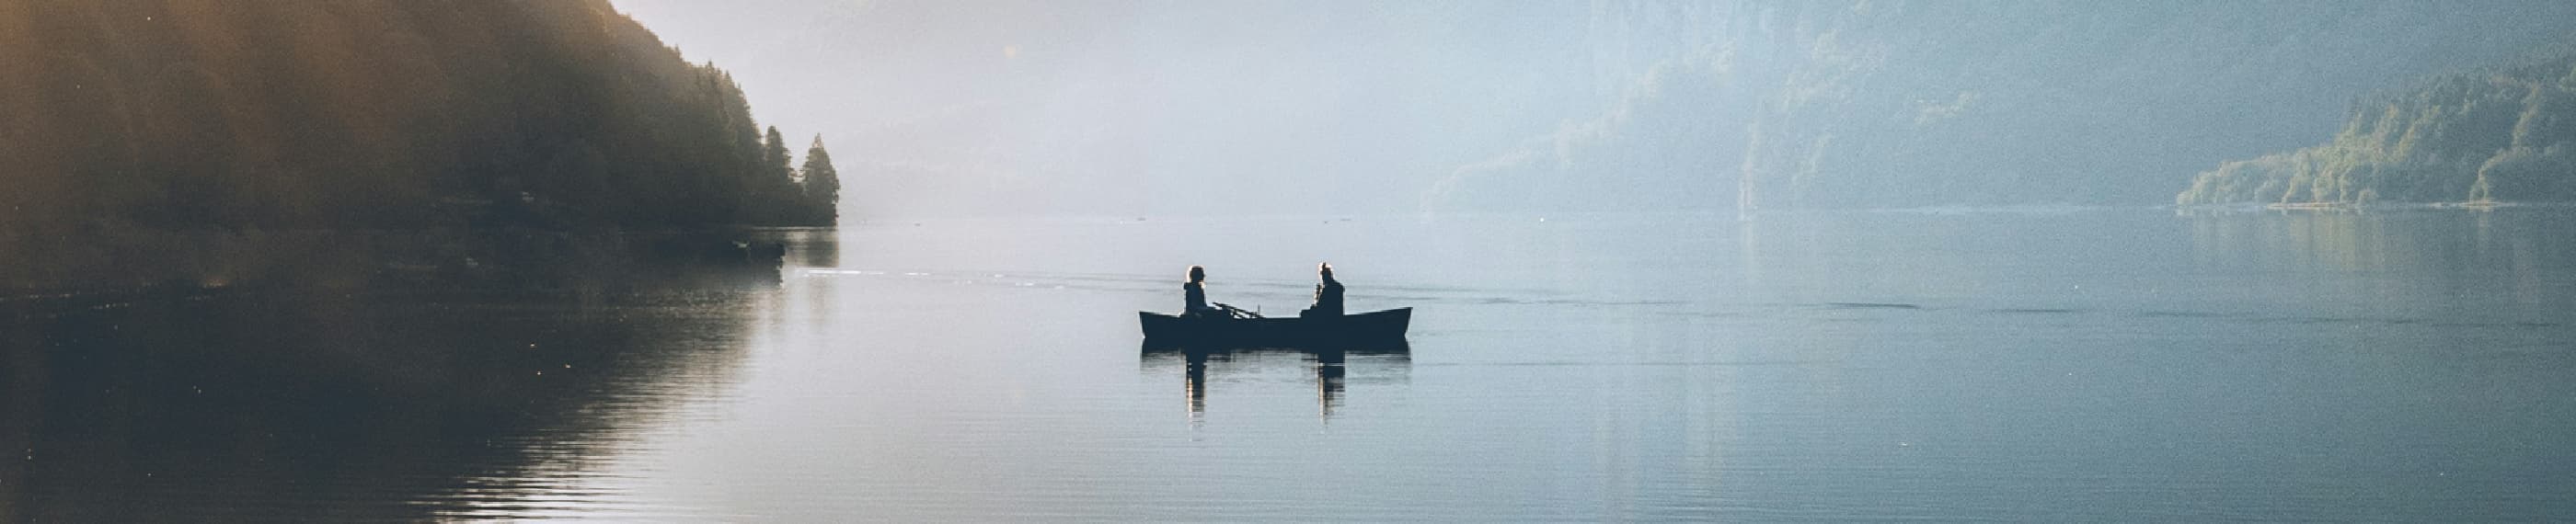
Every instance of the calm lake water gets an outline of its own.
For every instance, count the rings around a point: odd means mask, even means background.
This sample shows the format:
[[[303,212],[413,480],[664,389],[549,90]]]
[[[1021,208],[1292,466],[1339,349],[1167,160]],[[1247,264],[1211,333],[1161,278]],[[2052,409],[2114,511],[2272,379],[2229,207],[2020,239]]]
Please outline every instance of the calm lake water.
[[[2166,209],[1782,213],[1740,223],[1732,215],[1402,216],[904,222],[772,233],[790,249],[777,278],[600,293],[212,291],[38,307],[9,323],[0,385],[0,521],[406,520],[474,517],[700,521],[1452,520],[2536,521],[2576,515],[2576,214],[2576,210],[2513,207],[2504,210],[2182,216]],[[1143,352],[1135,311],[1177,311],[1184,267],[1206,265],[1212,299],[1286,315],[1305,305],[1317,261],[1334,263],[1353,311],[1415,307],[1409,352],[1376,354],[1238,353],[1204,359]]]

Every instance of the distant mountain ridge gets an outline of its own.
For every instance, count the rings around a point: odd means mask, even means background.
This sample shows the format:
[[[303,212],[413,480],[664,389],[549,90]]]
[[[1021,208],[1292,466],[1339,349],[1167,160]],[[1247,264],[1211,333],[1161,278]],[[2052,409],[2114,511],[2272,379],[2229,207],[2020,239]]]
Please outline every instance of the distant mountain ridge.
[[[2331,126],[2347,99],[2398,80],[2503,58],[2570,37],[2563,20],[2576,19],[2576,4],[2549,2],[2298,1],[2145,3],[1901,1],[1604,2],[1592,26],[1608,29],[1606,47],[1650,40],[1668,48],[1664,60],[1634,71],[1632,87],[1595,119],[1577,120],[1483,161],[1460,167],[1425,193],[1426,209],[1843,208],[2049,203],[2141,204],[2166,202],[2177,183],[2213,163],[2306,144]]]
[[[2508,65],[2441,75],[2356,100],[2344,127],[2324,144],[2246,160],[2230,161],[2200,175],[2174,199],[2177,205],[2252,203],[2281,204],[2365,204],[2379,202],[2491,202],[2576,201],[2576,47],[2557,46],[2545,56]]]
[[[237,2],[202,0],[71,2],[0,0],[0,149],[0,230],[57,231],[103,223],[166,227],[385,228],[462,225],[465,217],[508,224],[584,224],[654,228],[741,224],[830,224],[833,219],[831,196],[807,192],[777,145],[766,143],[737,84],[713,64],[693,64],[603,0],[445,2],[280,0]]]

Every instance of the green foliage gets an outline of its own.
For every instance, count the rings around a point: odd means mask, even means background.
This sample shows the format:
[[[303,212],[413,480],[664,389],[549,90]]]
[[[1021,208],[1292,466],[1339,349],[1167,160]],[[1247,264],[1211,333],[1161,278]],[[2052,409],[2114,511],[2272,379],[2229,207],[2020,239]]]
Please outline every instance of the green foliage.
[[[783,146],[765,147],[738,83],[711,64],[693,64],[603,0],[544,2],[426,2],[290,0],[247,2],[183,0],[166,2],[0,2],[0,124],[1,227],[28,232],[121,223],[169,227],[402,227],[447,226],[461,206],[517,224],[689,227],[732,224],[808,224],[814,214],[787,172]]]
[[[2331,203],[2487,201],[2564,201],[2576,199],[2576,50],[2563,50],[2552,56],[2506,67],[2434,77],[2407,88],[2381,93],[2356,102],[2343,129],[2325,144],[2248,160],[2226,162],[2197,176],[2190,187],[2176,196],[2177,205],[2244,203]]]

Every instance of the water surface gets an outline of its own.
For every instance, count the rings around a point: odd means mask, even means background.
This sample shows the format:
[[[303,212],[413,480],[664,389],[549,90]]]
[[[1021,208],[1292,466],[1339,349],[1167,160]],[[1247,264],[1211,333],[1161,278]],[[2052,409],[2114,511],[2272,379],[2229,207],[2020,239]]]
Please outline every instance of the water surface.
[[[2576,212],[2526,207],[2485,212],[2177,215],[2166,210],[1971,210],[1733,215],[1402,216],[897,222],[769,234],[790,249],[777,277],[592,293],[383,291],[330,294],[227,290],[39,307],[10,324],[4,445],[25,455],[0,468],[0,516],[39,520],[329,520],[556,517],[613,520],[1595,520],[1599,519],[2153,521],[2256,520],[2543,520],[2576,507],[2576,332]],[[1352,310],[1415,307],[1410,351],[1390,353],[1241,352],[1208,356],[1142,352],[1134,312],[1178,310],[1182,269],[1206,265],[1212,299],[1279,313],[1303,308],[1317,261],[1334,262]]]

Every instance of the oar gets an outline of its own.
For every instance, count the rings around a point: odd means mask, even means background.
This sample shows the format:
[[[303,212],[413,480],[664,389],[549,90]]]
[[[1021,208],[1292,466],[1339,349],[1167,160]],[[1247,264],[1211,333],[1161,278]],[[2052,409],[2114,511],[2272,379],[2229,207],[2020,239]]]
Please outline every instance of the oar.
[[[1237,318],[1266,318],[1256,312],[1246,310],[1227,304],[1219,302],[1211,302],[1212,305],[1228,312],[1233,316]]]

